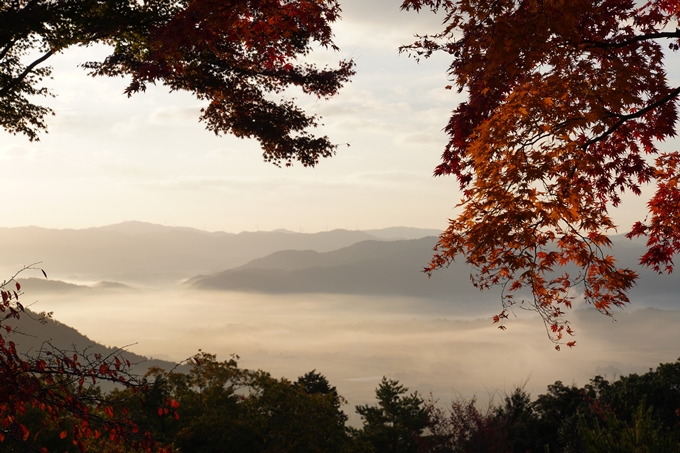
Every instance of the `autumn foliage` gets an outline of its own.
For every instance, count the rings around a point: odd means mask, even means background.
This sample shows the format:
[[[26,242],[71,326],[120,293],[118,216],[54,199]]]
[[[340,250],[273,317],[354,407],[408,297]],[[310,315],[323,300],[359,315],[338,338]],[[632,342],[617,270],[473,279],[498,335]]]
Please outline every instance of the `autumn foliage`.
[[[677,0],[634,1],[630,0],[524,0],[405,0],[401,8],[414,10],[429,9],[443,14],[444,30],[435,36],[423,36],[403,50],[419,58],[444,51],[453,57],[448,72],[457,89],[468,97],[454,111],[445,129],[450,138],[434,175],[455,175],[463,194],[458,215],[441,236],[434,259],[426,270],[429,274],[461,256],[476,269],[471,281],[481,289],[501,285],[503,310],[494,320],[502,323],[514,306],[535,310],[544,318],[550,338],[558,344],[575,345],[566,335],[574,333],[563,315],[577,295],[606,315],[629,302],[626,292],[635,284],[636,272],[618,267],[609,250],[611,243],[608,235],[618,231],[609,211],[620,206],[623,193],[641,194],[642,185],[653,184],[657,189],[648,204],[650,210],[632,227],[628,237],[646,236],[648,249],[640,262],[660,272],[673,270],[673,257],[680,245],[678,168],[680,153],[660,151],[659,142],[676,135],[678,87],[671,86],[664,61],[679,48],[680,31],[676,28],[680,6]]]

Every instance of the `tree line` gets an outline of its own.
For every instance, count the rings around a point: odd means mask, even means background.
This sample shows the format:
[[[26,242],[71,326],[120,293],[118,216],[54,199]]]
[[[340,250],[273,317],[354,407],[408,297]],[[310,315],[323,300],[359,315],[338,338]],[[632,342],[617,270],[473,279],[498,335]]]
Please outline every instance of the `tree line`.
[[[348,426],[344,399],[322,374],[313,370],[293,381],[275,378],[265,371],[240,368],[237,355],[221,362],[213,355],[203,352],[193,358],[192,369],[187,373],[151,368],[141,383],[145,389],[141,395],[129,388],[115,390],[105,395],[96,387],[88,389],[117,411],[110,417],[124,416],[155,439],[157,447],[179,452],[206,453],[237,452],[437,453],[616,452],[677,452],[680,447],[680,361],[662,364],[644,374],[633,374],[611,380],[599,375],[582,387],[555,382],[534,400],[522,387],[500,397],[500,402],[482,405],[475,399],[454,399],[448,407],[430,397],[413,392],[395,380],[384,377],[375,390],[375,403],[354,407],[363,422],[360,427]],[[73,435],[82,421],[70,418],[51,420],[44,411],[32,407],[19,416],[37,446],[56,452],[91,452],[124,453],[135,451],[135,446],[107,435],[89,437],[76,445]],[[26,452],[26,443],[10,442],[3,443],[3,452]],[[102,412],[101,405],[92,405],[92,413]]]

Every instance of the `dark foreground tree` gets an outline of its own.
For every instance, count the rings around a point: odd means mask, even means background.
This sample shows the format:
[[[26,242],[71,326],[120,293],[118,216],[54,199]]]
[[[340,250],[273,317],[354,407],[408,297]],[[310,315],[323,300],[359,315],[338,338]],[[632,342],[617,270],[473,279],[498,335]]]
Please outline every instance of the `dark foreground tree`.
[[[313,380],[317,383],[324,382],[329,392],[306,389],[307,374],[294,383],[287,380],[273,378],[269,373],[239,368],[236,357],[219,363],[214,355],[202,353],[195,357],[195,362],[189,374],[173,372],[169,374],[157,369],[151,370],[147,378],[150,390],[141,404],[129,404],[128,408],[133,419],[160,439],[183,452],[214,453],[229,451],[245,453],[272,452],[329,453],[346,451],[348,440],[345,425],[347,418],[340,408],[343,400],[333,391],[324,377],[315,373]],[[178,401],[178,417],[158,417],[157,410],[167,405],[166,401]],[[131,390],[111,394],[111,401],[126,401],[131,395]]]
[[[131,80],[125,92],[129,95],[145,90],[148,84],[161,83],[173,91],[184,90],[207,102],[200,118],[216,134],[230,133],[242,138],[256,138],[261,144],[265,160],[278,164],[297,160],[306,166],[314,166],[320,158],[332,156],[337,148],[327,137],[316,137],[309,131],[318,125],[318,118],[307,114],[291,100],[272,100],[290,87],[298,87],[302,92],[322,98],[332,97],[353,73],[353,62],[341,61],[337,68],[319,68],[304,61],[314,46],[336,49],[332,39],[331,24],[339,18],[340,9],[337,0],[153,0],[141,2],[134,0],[0,0],[0,125],[8,132],[25,134],[31,140],[38,139],[38,131],[46,129],[45,117],[52,112],[49,108],[35,104],[36,97],[51,94],[40,83],[52,73],[44,61],[72,46],[100,43],[111,46],[111,54],[102,61],[84,63],[93,75],[129,76]]]
[[[362,405],[356,407],[356,411],[363,419],[363,429],[353,431],[356,445],[361,446],[362,442],[366,444],[367,450],[376,453],[417,453],[421,441],[421,437],[428,423],[428,415],[422,397],[416,392],[407,395],[408,389],[395,380],[384,377],[376,390],[377,405]]]
[[[676,135],[678,87],[673,85],[666,71],[667,61],[680,47],[678,23],[680,4],[679,0],[577,0],[568,2],[540,0],[405,0],[401,8],[414,10],[429,9],[442,13],[445,29],[438,35],[421,37],[416,43],[401,49],[421,58],[436,52],[445,52],[454,57],[448,72],[457,89],[468,97],[455,109],[445,129],[450,138],[434,175],[456,175],[463,193],[460,212],[440,238],[435,257],[426,271],[430,274],[460,256],[475,268],[473,283],[482,289],[501,284],[503,311],[494,319],[502,325],[513,305],[535,310],[544,318],[553,342],[575,345],[564,336],[573,332],[563,316],[578,289],[585,300],[606,315],[629,302],[626,293],[636,281],[635,271],[619,268],[608,250],[611,243],[607,235],[617,230],[609,211],[619,206],[624,192],[640,195],[642,184],[656,184],[656,191],[648,204],[649,209],[632,228],[627,236],[646,236],[648,249],[640,262],[660,272],[673,270],[673,256],[680,247],[679,188],[680,152],[660,152],[659,143]]]
[[[660,426],[652,417],[653,408],[644,409],[644,404],[640,404],[637,410],[632,416],[631,424],[623,423],[613,412],[607,413],[603,423],[596,422],[593,428],[587,426],[582,418],[579,428],[584,447],[585,453],[636,453],[641,452],[648,453],[676,453],[679,447],[677,438],[666,427]]]
[[[495,406],[491,403],[481,411],[474,398],[470,401],[454,400],[448,411],[429,400],[425,406],[429,414],[428,435],[423,438],[421,453],[437,453],[495,452],[504,453],[627,453],[680,451],[680,359],[674,363],[660,364],[658,368],[641,375],[633,374],[611,381],[598,375],[582,388],[573,385],[565,386],[560,380],[548,386],[547,391],[532,401],[522,387],[505,396],[501,405]]]
[[[419,452],[424,453],[506,453],[510,451],[508,447],[506,424],[502,418],[494,415],[493,407],[490,403],[486,410],[480,410],[475,397],[468,401],[459,399],[453,400],[448,411],[439,406],[433,401],[428,401],[425,407],[428,413],[428,425],[429,435],[423,441]]]

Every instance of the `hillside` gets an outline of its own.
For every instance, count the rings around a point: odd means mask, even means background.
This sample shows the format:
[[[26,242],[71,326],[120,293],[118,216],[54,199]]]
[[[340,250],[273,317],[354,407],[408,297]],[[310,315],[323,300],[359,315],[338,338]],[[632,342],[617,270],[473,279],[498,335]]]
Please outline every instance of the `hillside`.
[[[175,363],[162,360],[148,358],[129,351],[116,352],[126,345],[106,346],[97,343],[80,333],[75,329],[53,319],[47,319],[44,325],[37,320],[40,316],[27,308],[19,320],[15,319],[9,319],[2,322],[3,326],[11,326],[11,333],[2,332],[6,340],[14,341],[20,354],[29,353],[33,355],[42,348],[49,350],[50,345],[62,351],[81,355],[85,353],[89,355],[98,354],[106,356],[116,353],[129,360],[133,364],[132,373],[140,376],[144,375],[149,368],[154,366],[169,370],[175,367]]]

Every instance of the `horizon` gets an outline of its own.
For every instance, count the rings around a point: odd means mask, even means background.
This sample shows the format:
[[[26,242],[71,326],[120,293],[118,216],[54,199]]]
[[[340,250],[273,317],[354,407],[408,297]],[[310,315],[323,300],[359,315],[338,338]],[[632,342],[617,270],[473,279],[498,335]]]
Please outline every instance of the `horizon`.
[[[377,231],[395,229],[428,230],[437,230],[436,228],[428,227],[418,227],[399,225],[389,226],[378,228],[370,228],[366,229],[358,228],[331,228],[323,230],[312,231],[308,231],[303,228],[301,232],[285,228],[277,228],[269,230],[260,229],[256,230],[242,230],[238,231],[214,230],[208,230],[186,225],[172,225],[136,220],[124,220],[118,222],[107,224],[78,227],[51,227],[33,224],[10,226],[0,226],[0,228],[35,228],[57,230],[79,230],[94,229],[112,227],[130,224],[135,224],[192,230],[209,233],[222,233],[233,234],[263,232],[285,232],[299,234],[314,234],[335,231]]]

